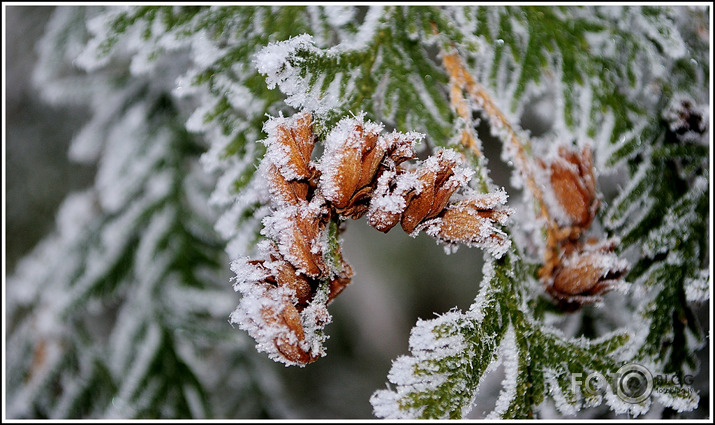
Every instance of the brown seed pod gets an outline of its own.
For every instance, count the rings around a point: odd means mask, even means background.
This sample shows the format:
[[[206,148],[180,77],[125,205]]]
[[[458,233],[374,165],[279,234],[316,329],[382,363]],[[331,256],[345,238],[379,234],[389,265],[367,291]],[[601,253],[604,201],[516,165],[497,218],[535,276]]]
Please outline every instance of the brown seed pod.
[[[394,171],[385,171],[379,180],[370,204],[368,219],[370,225],[383,232],[387,232],[399,222],[406,233],[413,233],[420,224],[440,214],[444,209],[453,193],[467,182],[471,175],[458,167],[461,162],[456,153],[450,150],[442,150],[431,156],[411,170],[397,166]]]
[[[437,216],[444,208],[452,195],[462,184],[466,183],[466,179],[457,177],[454,171],[458,163],[455,157],[443,155],[445,151],[441,151],[429,158],[416,170],[417,178],[421,183],[419,191],[412,191],[407,201],[407,205],[400,222],[403,230],[408,233],[412,233],[418,225],[424,221]]]
[[[369,199],[370,191],[370,185],[375,177],[377,168],[385,153],[385,147],[377,144],[381,127],[374,125],[369,125],[357,120],[344,121],[327,136],[325,153],[321,161],[322,173],[320,180],[320,185],[325,197],[332,203],[338,213],[346,217],[356,218],[366,211],[367,207],[365,200]]]
[[[585,229],[589,227],[594,217],[600,201],[596,198],[596,184],[593,171],[592,154],[590,147],[586,147],[579,153],[561,146],[558,151],[559,155],[550,163],[550,180],[556,199],[569,218],[570,223],[561,223],[567,226]]]
[[[367,221],[369,225],[378,230],[385,233],[399,223],[407,204],[407,200],[411,198],[411,193],[415,191],[420,182],[415,177],[415,173],[407,172],[399,166],[394,170],[389,170],[384,172],[379,178],[371,199],[367,216]]]
[[[505,234],[497,228],[496,224],[504,225],[512,211],[508,209],[495,209],[499,205],[495,202],[486,202],[478,198],[467,198],[447,207],[435,222],[430,224],[431,229],[427,232],[445,244],[463,244],[469,246],[477,245],[490,247],[494,250],[499,250],[508,247],[508,240]]]
[[[270,120],[264,128],[269,135],[265,141],[267,148],[266,157],[276,165],[287,180],[308,180],[314,174],[314,167],[311,161],[311,157],[315,142],[315,138],[312,128],[312,116],[308,113],[301,113],[289,118],[278,118]]]
[[[238,260],[232,263],[232,269],[236,274],[236,290],[242,292],[243,296],[236,311],[232,315],[232,321],[237,323],[255,339],[260,350],[268,352],[271,357],[289,364],[302,365],[312,362],[323,355],[322,346],[314,344],[314,331],[328,324],[331,318],[325,307],[341,291],[349,284],[353,269],[343,262],[342,270],[328,284],[327,293],[317,297],[319,286],[325,282],[323,278],[313,279],[300,272],[281,255],[275,243],[266,241],[259,246],[266,260]]]
[[[269,136],[264,141],[267,147],[267,152],[261,165],[262,171],[268,183],[268,187],[274,201],[279,204],[298,205],[300,200],[310,200],[316,185],[318,172],[311,160],[315,139],[312,128],[312,119],[309,113],[304,113],[288,118],[274,118],[263,127]]]
[[[329,268],[323,258],[323,247],[321,243],[330,218],[330,210],[315,197],[311,203],[301,200],[294,206],[285,206],[274,212],[271,216],[264,218],[264,234],[275,241],[282,256],[294,266],[297,271],[313,278],[317,278],[329,272]]]
[[[300,201],[308,199],[311,187],[311,180],[297,180],[287,181],[276,165],[270,162],[266,162],[264,166],[265,168],[264,175],[268,184],[268,188],[273,200],[279,204],[284,205],[291,205],[295,206],[299,205]]]
[[[374,189],[382,170],[388,167],[393,167],[403,161],[415,156],[412,146],[418,137],[412,134],[393,133],[386,136],[380,134],[382,127],[372,122],[364,122],[362,117],[341,120],[326,138],[326,149],[321,161],[320,189],[327,200],[331,202],[336,212],[345,218],[357,219],[366,213]],[[385,164],[386,158],[390,164]]]
[[[612,239],[601,243],[596,243],[580,246],[575,250],[562,256],[558,266],[554,269],[551,281],[547,283],[546,289],[554,298],[563,303],[578,306],[599,301],[602,295],[616,287],[618,283],[628,270],[629,266],[627,261],[621,260],[612,252],[618,241]]]
[[[305,339],[304,329],[301,323],[301,318],[299,313],[295,306],[286,300],[282,305],[282,309],[278,312],[272,307],[265,307],[261,312],[261,316],[268,327],[271,328],[279,329],[273,340],[276,348],[287,360],[300,364],[307,364],[317,360],[319,356],[309,353],[301,346]]]
[[[276,286],[289,288],[291,292],[295,294],[296,300],[295,304],[299,311],[308,304],[313,294],[315,284],[306,276],[297,272],[294,266],[288,262],[275,250],[270,256],[270,275],[265,281],[271,284],[275,282]]]
[[[580,238],[592,224],[600,202],[597,197],[591,149],[587,146],[579,152],[561,145],[558,150],[558,156],[547,166],[542,163],[542,167],[550,170],[550,183],[558,206],[565,216],[560,219],[558,224],[552,222],[547,232],[546,248],[544,252],[544,264],[538,273],[547,290],[564,310],[571,311],[578,309],[581,305],[599,301],[602,295],[614,288],[628,269],[628,263],[617,258],[613,251],[616,245],[615,239],[602,242],[592,241],[586,244],[582,243]]]

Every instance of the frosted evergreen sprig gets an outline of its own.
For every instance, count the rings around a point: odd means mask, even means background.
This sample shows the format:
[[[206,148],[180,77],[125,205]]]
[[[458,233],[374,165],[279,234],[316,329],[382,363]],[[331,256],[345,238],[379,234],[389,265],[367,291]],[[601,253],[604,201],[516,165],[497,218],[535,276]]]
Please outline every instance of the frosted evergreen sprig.
[[[412,331],[410,339],[411,355],[397,358],[388,377],[397,387],[393,390],[378,390],[371,399],[377,416],[387,418],[462,418],[479,405],[477,398],[479,388],[484,378],[502,363],[505,371],[504,386],[492,411],[487,417],[516,418],[535,417],[547,394],[556,400],[558,409],[565,414],[573,414],[582,407],[581,386],[572,381],[572,373],[583,373],[584,379],[589,373],[598,372],[608,376],[618,368],[612,354],[622,348],[629,338],[623,333],[615,333],[596,341],[571,340],[554,331],[544,331],[529,313],[530,307],[522,304],[522,282],[526,277],[524,268],[516,262],[512,253],[499,260],[488,261],[484,267],[484,278],[474,304],[466,312],[452,311],[432,320],[420,320]]]
[[[102,62],[120,40],[127,38],[142,38],[144,42],[133,61],[146,67],[163,54],[189,51],[186,59],[188,66],[177,79],[172,91],[175,96],[197,106],[186,122],[187,129],[211,141],[209,151],[201,158],[205,168],[221,176],[210,203],[225,212],[216,226],[221,236],[229,240],[227,250],[234,258],[252,247],[260,240],[261,219],[269,213],[260,179],[254,179],[256,167],[264,153],[263,145],[254,143],[261,138],[261,129],[266,113],[276,115],[285,108],[280,92],[269,89],[252,64],[254,54],[270,42],[311,31],[319,44],[326,44],[330,40],[350,37],[355,31],[354,25],[346,18],[356,14],[352,7],[293,6],[287,7],[267,7],[241,6],[235,7],[148,6],[128,8],[109,8],[96,23],[112,29],[94,38],[85,57]],[[319,21],[326,23],[320,31],[313,31],[312,24]]]
[[[446,82],[446,77],[426,51],[427,47],[417,35],[420,24],[428,26],[435,9],[418,7],[413,8],[375,7],[368,10],[357,34],[350,38],[329,48],[320,49],[311,35],[302,35],[270,44],[255,56],[256,69],[265,76],[269,87],[278,87],[287,96],[286,101],[290,106],[311,111],[333,123],[350,111],[364,111],[370,116],[381,116],[383,122],[401,131],[418,131],[437,136],[435,140],[448,140],[451,134],[449,102],[443,96],[438,87]],[[418,110],[412,107],[417,104],[424,106]]]
[[[706,265],[708,225],[706,218],[708,207],[708,185],[707,135],[709,130],[695,99],[681,96],[670,101],[643,137],[648,142],[636,149],[624,144],[613,154],[612,161],[626,161],[634,178],[614,201],[606,216],[606,225],[615,232],[623,235],[624,250],[637,248],[637,260],[628,278],[641,285],[646,296],[637,313],[643,322],[635,355],[637,360],[653,362],[666,373],[683,375],[697,370],[698,365],[691,351],[704,344],[704,337],[690,303],[701,303],[709,299],[710,277]]]
[[[617,371],[629,362],[627,353],[631,337],[627,331],[621,330],[593,339],[568,337],[557,330],[545,328],[534,315],[533,305],[523,303],[527,296],[522,283],[529,279],[527,271],[511,253],[503,258],[487,262],[484,267],[484,278],[474,304],[465,312],[454,310],[430,320],[420,320],[410,333],[410,356],[402,356],[395,360],[388,378],[395,387],[376,391],[370,400],[378,417],[393,419],[415,418],[430,419],[463,418],[480,406],[479,389],[486,377],[503,364],[504,376],[501,392],[486,418],[536,418],[550,398],[555,408],[563,415],[573,415],[584,408],[607,404],[615,413],[644,414],[651,406],[651,399],[639,404],[630,404],[617,397]],[[693,408],[699,399],[690,387],[660,381],[654,386],[653,393],[658,402],[680,411]],[[591,382],[589,376],[601,376],[608,379],[608,385],[601,387]]]
[[[237,336],[214,326],[225,311],[215,304],[221,244],[207,229],[212,221],[224,240],[242,299],[233,317],[273,359],[299,365],[320,357],[330,316],[324,308],[350,281],[338,238],[344,220],[365,215],[372,226],[385,232],[398,224],[411,235],[422,230],[452,248],[464,242],[490,249],[477,299],[467,311],[452,310],[432,320],[419,320],[410,337],[410,354],[396,359],[388,378],[395,387],[376,392],[371,399],[376,416],[388,418],[461,418],[483,405],[481,385],[503,365],[501,391],[488,417],[535,418],[553,406],[564,416],[603,404],[616,413],[643,414],[658,404],[678,412],[695,409],[699,396],[687,385],[657,382],[649,399],[626,404],[611,385],[594,392],[573,380],[595,374],[610,377],[623,366],[636,361],[655,373],[682,374],[696,371],[695,352],[705,340],[691,307],[709,299],[710,279],[707,262],[709,169],[708,65],[707,12],[695,7],[351,7],[347,6],[81,8],[58,13],[46,38],[61,48],[45,48],[39,74],[47,99],[74,99],[90,104],[93,118],[73,144],[72,158],[101,164],[93,193],[68,199],[58,233],[26,261],[17,278],[34,283],[13,294],[11,340],[15,362],[8,382],[18,389],[10,407],[25,416],[210,416],[217,400],[206,388],[231,388],[232,383],[201,368],[198,352],[210,352],[250,373],[255,361],[239,347]],[[512,185],[523,192],[523,203],[510,193],[511,221],[494,209],[508,198],[488,176],[492,167],[476,128],[482,118],[503,146],[502,159],[513,167]],[[302,155],[308,174],[300,174],[288,145],[275,143],[276,123],[300,113],[311,113],[313,140],[323,147],[322,153]],[[392,130],[397,141],[409,139],[424,160],[407,167],[399,153],[373,163],[363,137],[354,137],[357,125]],[[83,311],[88,305],[105,312],[107,302],[120,310],[107,345],[97,344]],[[263,415],[272,400],[261,379],[251,379],[230,404],[220,404],[224,416],[250,405],[254,393]],[[206,193],[196,189],[196,162],[217,177],[209,202],[222,213],[219,219],[205,213]],[[599,177],[620,172],[630,179],[614,194],[600,193]],[[526,127],[525,113],[535,113],[548,129],[535,138]],[[186,342],[175,329],[212,340],[202,347]],[[46,256],[57,271],[51,279],[36,262]],[[165,411],[158,406],[156,394],[174,388]],[[106,352],[128,338],[138,345],[110,354]],[[74,254],[64,263],[50,253],[57,248]],[[68,322],[61,332],[29,332],[52,328],[60,319]],[[115,143],[128,129],[137,130],[130,143]],[[553,328],[568,321],[583,325],[562,331]],[[182,373],[152,376],[172,365]],[[132,358],[138,360],[127,374],[118,373]],[[77,77],[70,65],[77,64],[89,73]],[[85,217],[89,225],[81,229],[72,217]],[[210,142],[204,149],[197,135]]]
[[[664,84],[662,93],[650,118],[639,127],[635,137],[625,138],[616,144],[607,162],[610,166],[625,166],[631,178],[604,215],[607,228],[622,237],[622,252],[634,252],[637,260],[628,276],[629,280],[637,283],[644,299],[636,310],[642,331],[638,333],[634,358],[668,374],[681,376],[696,371],[699,366],[692,353],[704,344],[704,336],[693,310],[694,305],[709,300],[710,277],[707,263],[709,231],[708,220],[709,154],[711,139],[708,114],[703,110],[704,98],[700,88],[708,77],[709,69],[701,47],[707,44],[698,31],[702,24],[700,15],[689,13],[695,25],[679,23],[676,28],[684,33],[690,60],[679,60],[669,63],[666,70],[672,77]],[[677,405],[673,409],[679,411],[690,408],[697,402],[697,395],[691,395],[690,402]]]
[[[292,40],[283,44],[278,44],[271,46],[262,52],[267,57],[258,60],[258,66],[261,70],[261,60],[266,63],[270,57],[272,68],[264,67],[263,70],[267,75],[268,84],[277,84],[290,96],[289,100],[301,106],[306,106],[320,112],[324,104],[330,105],[330,95],[324,98],[314,94],[308,99],[302,97],[303,93],[309,90],[305,88],[305,78],[303,72],[311,73],[311,62],[297,52],[308,51],[307,56],[324,54],[310,46],[310,40],[304,37]],[[467,79],[460,82],[456,74],[458,70],[463,75],[469,75],[465,69],[450,70],[449,62],[444,59],[449,57],[443,52],[442,54],[447,70],[451,72],[453,87],[460,88],[470,94],[477,109],[484,110],[490,119],[498,117],[497,121],[492,121],[492,130],[498,134],[505,129],[510,133],[506,137],[505,152],[509,152],[514,146],[518,154],[516,162],[520,161],[520,168],[526,174],[532,194],[541,205],[542,213],[549,217],[549,212],[553,213],[554,208],[549,206],[535,181],[533,166],[529,163],[534,160],[527,156],[526,151],[533,149],[520,142],[521,136],[516,133],[509,122],[509,114],[502,113],[489,95],[472,80]],[[395,402],[395,397],[383,396],[387,399],[378,397],[372,399],[376,406],[377,415],[401,417],[403,413],[408,417],[425,413],[423,417],[437,417],[458,416],[464,414],[470,403],[460,405],[459,409],[433,411],[429,402],[415,406],[407,407],[408,403]],[[582,406],[572,401],[578,398],[573,393],[573,389],[560,388],[559,393],[568,395],[561,397],[554,397],[563,413],[576,412]],[[628,412],[632,414],[638,414],[647,411],[648,406],[640,405],[630,406],[619,401],[612,392],[606,395],[607,402],[615,412]],[[581,229],[574,231],[570,229],[567,233],[559,232],[565,236],[553,236],[566,242],[554,242],[561,245],[565,244],[573,244],[569,240],[574,237],[578,238],[588,227],[592,219],[595,210],[591,208],[590,216]],[[678,394],[680,398],[661,400],[664,404],[678,407],[691,406],[694,399],[692,394],[687,390],[683,393]],[[613,264],[607,267],[618,271],[621,275],[625,269],[622,262],[612,263],[616,260],[597,257],[583,257],[589,261],[606,261]],[[459,96],[455,96],[453,88],[451,103],[453,109],[465,122],[464,104],[460,102]],[[409,382],[414,378],[400,376],[396,373],[390,376],[391,381],[399,385]],[[610,367],[602,370],[597,370],[598,373],[607,374],[613,374],[616,368],[617,360],[613,358]],[[601,267],[590,265],[593,263],[578,263],[587,265],[580,265],[569,273],[580,273],[593,267]],[[504,415],[509,416],[510,412],[509,408],[502,406],[495,410],[495,415]],[[565,200],[573,202],[573,198],[559,198],[560,194],[557,190],[556,196],[561,204],[568,208],[569,204],[564,204]],[[467,143],[465,147],[478,154],[479,150],[474,143]],[[529,405],[538,404],[543,399],[541,394],[537,388],[535,400],[540,400],[536,403],[528,403]],[[619,99],[626,104],[636,104],[634,99],[623,98]],[[481,377],[486,367],[476,369],[475,377]],[[514,416],[531,415],[533,411],[520,411]],[[551,227],[558,235],[560,227],[552,221]],[[282,65],[280,61],[275,63],[276,57],[284,56],[283,62],[289,65]],[[462,142],[466,139],[473,140],[473,136],[469,133],[466,138],[463,133]],[[598,405],[601,400],[589,400],[590,405]],[[399,363],[394,366],[399,370],[405,369]],[[559,367],[548,367],[550,371],[558,371]],[[563,370],[557,373],[558,376],[567,376]],[[332,52],[325,51],[325,57],[331,57]],[[508,400],[510,396],[508,392],[501,398]],[[403,386],[397,391],[410,391]],[[565,403],[561,401],[569,399],[573,403]],[[593,166],[588,161],[586,170]],[[420,372],[415,369],[414,374],[420,376]],[[528,369],[524,368],[521,372],[526,374]],[[549,375],[550,382],[554,381],[553,376]],[[418,379],[421,385],[425,384],[423,380]],[[455,379],[454,375],[448,375],[450,379]],[[419,351],[422,347],[416,347],[413,349]],[[591,187],[590,191],[595,192],[595,187]],[[622,103],[613,107],[623,107]],[[504,383],[511,382],[508,377]],[[270,74],[273,69],[276,75]],[[438,32],[434,27],[432,22],[434,32]],[[566,111],[570,109],[567,103]],[[594,256],[589,253],[584,256]],[[422,408],[424,408],[427,413],[422,412]],[[304,71],[297,71],[296,67]],[[553,167],[551,173],[555,175]],[[553,177],[551,184],[555,184]],[[385,406],[390,405],[392,410]],[[589,258],[598,258],[597,260],[593,260]],[[576,373],[572,369],[570,373]],[[591,197],[596,195],[592,192]],[[301,58],[294,60],[290,58]],[[516,379],[516,375],[511,377]],[[449,400],[454,401],[454,397]],[[319,94],[327,93],[324,91]]]

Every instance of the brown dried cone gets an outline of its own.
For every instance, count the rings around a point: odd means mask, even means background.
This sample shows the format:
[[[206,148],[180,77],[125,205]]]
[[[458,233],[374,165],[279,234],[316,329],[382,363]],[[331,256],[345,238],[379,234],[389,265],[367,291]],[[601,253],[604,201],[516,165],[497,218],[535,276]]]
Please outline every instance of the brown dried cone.
[[[553,223],[548,230],[544,260],[544,264],[539,271],[539,276],[545,284],[547,290],[559,303],[564,310],[576,310],[583,304],[596,302],[602,298],[600,296],[611,290],[628,269],[628,262],[620,261],[612,252],[615,247],[615,240],[609,240],[599,244],[594,242],[585,245],[578,239],[590,227],[600,203],[597,197],[591,149],[585,146],[580,152],[561,145],[558,150],[558,156],[547,166],[542,163],[542,167],[550,170],[550,182],[558,206],[566,216],[560,220],[560,226]]]
[[[262,234],[273,241],[262,243],[262,260],[235,261],[236,287],[244,295],[231,319],[256,339],[259,349],[268,352],[271,357],[289,364],[305,365],[323,355],[321,330],[330,319],[326,307],[350,282],[353,272],[339,251],[325,254],[328,223],[338,214],[342,217],[358,218],[370,209],[370,223],[385,232],[399,221],[406,232],[412,233],[428,221],[437,218],[439,223],[433,222],[436,238],[448,243],[485,243],[503,246],[506,239],[491,225],[504,222],[510,212],[493,209],[506,199],[497,201],[488,196],[465,199],[445,209],[452,194],[469,180],[471,171],[459,167],[461,159],[454,151],[440,151],[413,169],[404,168],[401,163],[416,156],[412,146],[421,136],[414,133],[381,135],[382,126],[358,118],[341,120],[326,139],[326,147],[318,170],[310,160],[315,140],[310,114],[302,114],[295,117],[272,119],[265,125],[267,152],[261,166],[274,202],[274,213],[264,218]],[[385,218],[378,226],[374,222],[381,210]],[[390,208],[378,209],[382,201],[392,204]]]
[[[288,287],[292,293],[295,293],[295,299],[294,303],[298,311],[302,311],[313,297],[317,288],[321,280],[311,278],[298,272],[295,267],[281,256],[273,243],[273,248],[269,255],[270,259],[270,268],[267,268],[265,260],[252,260],[250,263],[268,270],[268,274],[264,281],[273,285]],[[351,281],[353,275],[353,271],[349,264],[344,261],[342,254],[338,253],[340,257],[340,272],[333,276],[329,283],[329,290],[326,304],[329,304]]]
[[[268,187],[269,191],[272,196],[272,200],[280,205],[290,205],[297,206],[301,200],[307,200],[314,187],[313,179],[303,180],[293,180],[289,181],[285,178],[276,165],[270,162],[265,162],[261,164],[265,168],[264,175],[268,183]]]
[[[447,204],[452,194],[461,186],[467,182],[470,176],[456,173],[456,168],[459,162],[455,156],[445,154],[446,151],[439,151],[437,154],[427,159],[417,171],[417,178],[422,183],[421,190],[412,192],[407,201],[407,205],[400,221],[403,230],[408,233],[412,233],[419,224],[440,214]]]
[[[384,136],[380,135],[382,127],[371,122],[364,122],[360,116],[357,120],[350,118],[341,120],[326,138],[326,149],[321,161],[320,189],[327,200],[331,202],[336,212],[344,218],[358,219],[367,212],[370,199],[382,169],[395,166],[406,160],[416,157],[412,147],[417,137],[416,135],[395,133]],[[383,164],[387,158],[390,165]]]
[[[470,176],[461,170],[457,171],[458,160],[453,151],[441,151],[430,157],[413,170],[405,170],[398,167],[394,173],[386,173],[380,180],[374,197],[371,202],[368,220],[369,224],[379,230],[386,233],[399,222],[406,233],[413,233],[420,224],[440,214],[447,204],[451,196],[456,190],[467,182]]]
[[[627,271],[629,266],[627,261],[621,260],[612,252],[616,245],[617,241],[612,239],[599,244],[590,244],[582,247],[580,246],[564,254],[554,271],[552,280],[546,286],[547,291],[565,307],[571,310],[578,308],[583,304],[596,302],[600,300],[600,296],[614,288]]]
[[[293,117],[271,119],[264,128],[268,134],[266,141],[267,149],[261,168],[273,200],[274,212],[264,219],[262,234],[272,240],[260,244],[263,259],[235,261],[236,288],[243,293],[241,302],[231,318],[256,339],[259,350],[268,352],[272,358],[289,364],[306,365],[323,355],[321,330],[331,319],[326,307],[350,282],[352,270],[342,257],[341,251],[331,253],[332,258],[330,266],[324,258],[326,232],[333,213],[323,195],[316,189],[320,174],[310,159],[315,142],[310,114],[300,114]]]
[[[283,301],[279,312],[272,306],[264,307],[261,311],[261,317],[268,328],[275,328],[280,329],[273,338],[273,342],[278,352],[288,360],[297,364],[308,364],[318,359],[320,355],[308,351],[303,346],[306,339],[299,312],[296,308],[288,299]]]
[[[388,170],[383,173],[378,180],[370,202],[367,217],[368,224],[378,230],[385,233],[394,227],[400,220],[407,204],[407,199],[420,183],[416,178],[416,174],[397,167],[396,170]]]
[[[315,192],[316,184],[319,173],[310,160],[314,146],[315,138],[312,129],[312,120],[310,114],[302,113],[290,118],[274,118],[264,126],[268,136],[266,140],[267,152],[261,167],[274,203],[279,207],[272,215],[264,219],[264,234],[277,242],[282,255],[299,271],[311,277],[317,277],[326,273],[328,268],[323,260],[319,242],[330,219],[330,213],[321,195]]]
[[[479,245],[486,246],[498,251],[503,247],[508,247],[507,236],[494,225],[497,224],[504,225],[513,210],[507,209],[496,209],[500,204],[498,197],[489,195],[464,199],[446,207],[435,221],[424,223],[427,227],[426,232],[444,243],[453,244],[463,244],[469,246]]]
[[[283,258],[280,254],[275,244],[271,244],[271,249],[268,254],[269,260],[252,260],[248,263],[265,270],[266,277],[261,281],[276,286],[289,288],[291,293],[295,294],[295,299],[294,303],[297,307],[300,310],[306,306],[312,296],[315,285],[310,278],[302,274],[298,273],[294,266]]]
[[[404,230],[412,234],[424,229],[428,234],[444,244],[451,245],[464,244],[470,246],[482,246],[498,257],[502,255],[510,245],[508,238],[494,224],[504,224],[513,210],[507,209],[499,209],[506,201],[506,193],[502,191],[485,194],[474,194],[450,205],[448,202],[455,191],[467,183],[472,174],[458,166],[460,162],[452,151],[440,151],[413,170],[405,170],[398,167],[394,172],[386,171],[379,179],[368,213],[368,224],[385,233],[400,222]]]
[[[315,142],[312,125],[312,118],[310,113],[300,113],[292,117],[273,119],[268,122],[264,129],[268,133],[268,137],[265,141],[268,147],[267,156],[281,171],[287,180],[309,180],[314,173],[314,167],[311,162],[311,157]]]
[[[239,305],[231,315],[231,321],[237,324],[256,340],[258,350],[267,352],[271,358],[290,364],[305,364],[318,358],[318,353],[310,353],[305,344],[306,337],[298,309],[294,304],[298,298],[296,291],[309,292],[305,282],[296,283],[289,273],[285,273],[285,268],[290,268],[289,264],[278,257],[278,260],[254,261],[245,259],[237,260],[232,263],[232,270],[236,273],[234,289],[242,293]],[[306,298],[305,292],[301,297]]]
[[[599,205],[599,201],[596,196],[596,184],[593,170],[592,153],[590,147],[584,147],[580,153],[561,145],[558,150],[558,156],[550,163],[550,182],[557,201],[568,217],[569,221],[561,224],[567,227],[572,227],[577,234],[589,227],[595,215]]]
[[[486,90],[469,74],[456,51],[442,51],[443,64],[450,77],[450,94],[453,107],[465,121],[469,121],[462,95],[463,90],[467,92],[493,122],[504,129],[515,155],[515,165],[525,176],[526,186],[540,205],[539,215],[547,221],[547,238],[544,256],[544,265],[539,271],[539,277],[551,286],[547,287],[558,297],[566,293],[554,289],[553,285],[565,291],[577,291],[580,287],[589,292],[603,293],[609,286],[600,280],[610,281],[623,274],[627,263],[619,262],[619,266],[605,271],[597,280],[594,276],[593,270],[603,271],[603,265],[609,262],[596,262],[593,253],[585,256],[591,260],[583,260],[565,265],[561,264],[566,253],[583,250],[578,239],[589,228],[598,208],[591,150],[587,146],[579,153],[565,147],[559,147],[559,156],[549,165],[541,163],[542,168],[550,170],[550,182],[555,200],[564,214],[552,210],[554,206],[547,206],[546,197],[533,175],[525,147],[505,116],[498,108]],[[462,139],[464,144],[468,145],[469,134],[464,131]],[[566,216],[556,224],[553,216]],[[577,278],[581,271],[585,274],[584,279]],[[438,33],[435,24],[432,32]],[[615,261],[615,256],[608,257]]]
[[[306,329],[322,328],[329,322],[330,317],[325,308],[349,283],[353,273],[351,267],[344,262],[340,253],[341,271],[329,280],[327,298],[318,298],[316,294],[323,278],[314,279],[298,272],[292,264],[282,257],[275,242],[262,245],[266,260],[249,260],[237,261],[231,266],[237,275],[236,288],[244,294],[236,312],[237,322],[254,337],[263,351],[269,352],[271,356],[291,364],[304,365],[318,359],[322,354],[320,347],[314,347],[307,342]]]
[[[323,258],[323,250],[321,241],[325,236],[327,225],[330,219],[330,212],[318,195],[309,203],[301,199],[296,206],[285,206],[263,220],[264,228],[262,233],[277,242],[280,252],[299,272],[314,278],[325,276],[330,270]]]
[[[311,116],[307,113],[303,113],[291,118],[280,118],[269,121],[264,128],[269,135],[265,141],[267,148],[267,153],[261,165],[271,194],[279,205],[297,205],[300,200],[309,200],[315,188],[318,176],[318,171],[310,160],[315,142],[315,137],[313,133]]]

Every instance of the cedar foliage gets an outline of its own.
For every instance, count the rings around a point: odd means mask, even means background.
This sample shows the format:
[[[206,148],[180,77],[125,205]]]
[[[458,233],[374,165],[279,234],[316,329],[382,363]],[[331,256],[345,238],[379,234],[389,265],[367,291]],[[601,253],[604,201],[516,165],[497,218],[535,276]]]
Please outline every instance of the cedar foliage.
[[[698,370],[695,352],[705,344],[705,335],[692,310],[709,299],[709,30],[709,7],[385,6],[136,6],[132,7],[58,7],[41,44],[35,79],[47,101],[84,103],[90,107],[90,120],[74,142],[70,156],[100,166],[93,188],[68,198],[58,216],[58,228],[29,255],[8,282],[8,416],[31,418],[95,418],[280,417],[281,396],[248,335],[225,324],[231,310],[227,261],[253,255],[263,239],[263,219],[271,215],[270,198],[258,169],[265,152],[263,124],[271,117],[310,112],[319,145],[344,117],[361,115],[392,130],[425,134],[418,148],[425,157],[442,148],[458,151],[474,174],[470,189],[483,195],[500,190],[489,175],[499,158],[485,158],[476,126],[483,120],[503,146],[502,159],[514,168],[509,203],[517,212],[503,229],[511,240],[505,255],[485,254],[484,277],[470,309],[444,312],[432,320],[419,320],[410,335],[410,353],[396,359],[387,378],[392,385],[370,398],[377,418],[463,418],[480,402],[480,385],[501,364],[505,374],[491,418],[535,418],[553,406],[565,417],[602,404],[617,414],[643,415],[656,405],[678,413],[695,409],[700,399],[696,390],[682,383],[655,382],[651,398],[626,404],[610,386],[592,393],[573,383],[573,374],[612,376],[625,364],[641,363],[654,374],[684,375]],[[616,292],[575,311],[564,310],[545,290],[539,278],[547,227],[539,210],[551,205],[530,188],[529,174],[538,175],[537,161],[552,158],[555,146],[592,147],[597,174],[617,177],[616,189],[598,187],[600,204],[586,236],[617,241],[612,254],[630,265]],[[548,111],[535,111],[548,130],[534,138],[520,119],[545,97]],[[460,81],[445,65],[449,55],[460,59],[465,73]],[[570,320],[582,321],[581,329],[563,329]],[[330,232],[330,247],[340,245],[338,232]]]

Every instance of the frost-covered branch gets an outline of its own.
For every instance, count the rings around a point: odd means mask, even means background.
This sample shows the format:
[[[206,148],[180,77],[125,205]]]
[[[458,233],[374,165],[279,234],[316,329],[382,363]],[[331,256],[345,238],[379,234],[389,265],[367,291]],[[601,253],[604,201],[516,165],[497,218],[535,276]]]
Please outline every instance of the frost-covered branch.
[[[464,244],[484,256],[483,276],[471,307],[418,320],[410,336],[410,352],[396,359],[388,376],[392,386],[374,393],[371,400],[376,416],[387,418],[463,418],[479,405],[489,418],[528,418],[558,414],[588,416],[600,406],[617,414],[642,415],[652,410],[693,411],[700,397],[690,385],[655,381],[647,398],[629,399],[614,384],[593,389],[575,384],[575,377],[613,376],[635,363],[657,375],[695,373],[697,351],[706,341],[693,309],[709,298],[709,97],[709,14],[699,7],[327,6],[215,6],[59,8],[41,45],[36,77],[46,99],[88,104],[91,119],[72,144],[71,157],[99,165],[93,188],[68,198],[59,215],[57,231],[22,262],[9,287],[9,408],[16,417],[219,417],[287,414],[274,408],[282,401],[245,334],[273,361],[309,367],[324,355],[331,315],[327,308],[358,274],[343,256],[341,233],[355,218],[384,233],[398,226],[412,237],[423,231],[451,252]],[[511,170],[512,194],[496,185],[489,173],[501,165],[477,130],[480,117],[501,144],[502,160]],[[501,371],[495,403],[486,407],[483,388]],[[536,133],[525,117],[534,116],[544,130]],[[230,284],[241,295],[237,309],[231,298]]]

